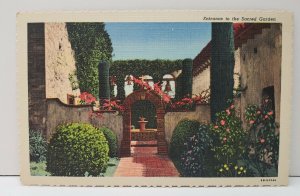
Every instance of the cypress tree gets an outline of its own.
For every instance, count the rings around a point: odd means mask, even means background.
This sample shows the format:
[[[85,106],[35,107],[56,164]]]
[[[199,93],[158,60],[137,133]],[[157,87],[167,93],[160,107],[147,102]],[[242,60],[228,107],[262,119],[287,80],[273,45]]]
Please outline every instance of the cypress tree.
[[[227,106],[228,108],[227,101],[233,98],[234,74],[234,40],[233,27],[232,23],[212,23],[212,42],[211,65],[210,77],[211,87],[211,120],[214,122],[216,118],[216,113],[223,111]]]
[[[193,63],[192,59],[184,59],[182,63],[182,75],[181,73],[182,78],[181,79],[182,83],[182,87],[181,91],[182,93],[182,97],[191,97],[192,95],[192,89],[193,77],[192,73],[193,69]]]
[[[109,64],[103,61],[104,62],[100,62],[98,66],[99,80],[99,99],[110,99],[110,88],[109,71]]]

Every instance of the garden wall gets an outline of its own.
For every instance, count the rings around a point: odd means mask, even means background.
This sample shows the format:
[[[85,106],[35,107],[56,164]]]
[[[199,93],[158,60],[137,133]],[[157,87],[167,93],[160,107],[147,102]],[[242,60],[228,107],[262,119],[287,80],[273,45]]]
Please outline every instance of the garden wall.
[[[115,112],[110,112],[100,113],[100,116],[94,117],[90,117],[93,110],[92,106],[88,105],[69,105],[62,103],[57,97],[52,99],[47,99],[47,118],[46,122],[47,132],[47,139],[49,140],[52,134],[54,133],[57,126],[62,124],[76,122],[86,123],[90,123],[97,127],[102,127],[104,126],[109,128],[118,135],[118,141],[119,145],[121,144],[122,134],[123,120],[122,116],[119,115]]]
[[[280,93],[281,91],[280,86],[281,78],[280,74],[281,70],[281,57],[282,53],[281,32],[281,24],[271,24],[270,28],[263,29],[261,34],[255,35],[253,39],[249,39],[246,43],[242,45],[240,57],[241,61],[241,83],[242,87],[246,87],[246,90],[242,93],[241,100],[242,118],[244,118],[244,111],[245,107],[249,104],[255,104],[259,105],[261,104],[263,89],[267,87],[274,86],[275,108],[276,122],[279,122],[280,106]]]
[[[202,105],[197,105],[195,111],[185,112],[169,112],[165,114],[165,128],[166,140],[169,145],[174,129],[178,123],[179,122],[184,119],[190,119],[197,120],[200,122],[206,123],[210,123],[210,105],[208,104],[200,104]]]

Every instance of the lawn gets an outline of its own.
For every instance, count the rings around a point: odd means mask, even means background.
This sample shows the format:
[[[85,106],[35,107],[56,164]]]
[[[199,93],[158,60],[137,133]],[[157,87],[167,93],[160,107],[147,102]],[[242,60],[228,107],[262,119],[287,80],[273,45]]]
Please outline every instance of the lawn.
[[[48,176],[52,175],[50,173],[46,171],[46,162],[44,161],[42,162],[30,162],[30,171],[32,176]],[[113,176],[116,170],[119,163],[120,159],[116,157],[112,158],[111,157],[108,163],[108,166],[105,172],[106,173],[104,173],[98,176],[110,177]]]

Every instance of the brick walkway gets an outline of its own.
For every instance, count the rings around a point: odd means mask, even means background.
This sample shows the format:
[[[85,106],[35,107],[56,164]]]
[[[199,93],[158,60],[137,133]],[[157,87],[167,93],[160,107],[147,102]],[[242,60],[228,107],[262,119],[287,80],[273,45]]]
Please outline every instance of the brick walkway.
[[[157,147],[131,147],[132,157],[127,157],[121,158],[120,162],[114,176],[118,176],[145,177],[166,177],[175,176],[173,177],[180,176],[174,165],[172,161],[166,156],[161,156],[157,155]]]

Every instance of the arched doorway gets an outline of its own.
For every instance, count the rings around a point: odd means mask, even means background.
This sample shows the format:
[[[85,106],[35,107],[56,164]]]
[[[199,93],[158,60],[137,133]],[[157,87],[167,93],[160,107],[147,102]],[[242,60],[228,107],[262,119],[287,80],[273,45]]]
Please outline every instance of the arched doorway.
[[[138,101],[143,101],[145,100],[150,102],[155,106],[156,112],[157,137],[157,150],[158,154],[163,155],[167,154],[168,150],[167,145],[165,138],[165,127],[164,120],[165,110],[164,105],[160,97],[156,94],[150,91],[140,90],[136,91],[135,91],[126,97],[124,104],[125,110],[123,116],[123,136],[121,146],[121,153],[120,153],[122,157],[127,156],[131,156],[131,132],[130,134],[131,128],[131,121],[132,115],[131,113],[133,104]]]

